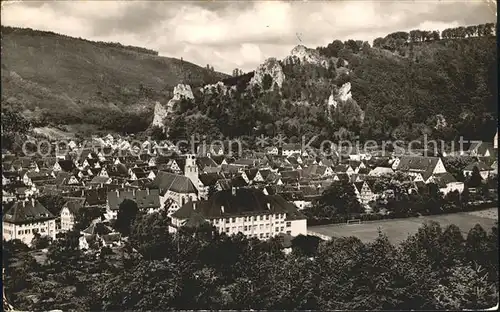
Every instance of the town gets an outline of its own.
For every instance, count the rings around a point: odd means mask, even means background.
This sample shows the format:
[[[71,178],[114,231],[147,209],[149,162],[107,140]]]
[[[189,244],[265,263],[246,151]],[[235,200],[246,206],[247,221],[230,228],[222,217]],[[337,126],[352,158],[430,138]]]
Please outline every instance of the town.
[[[81,142],[73,140],[69,143],[69,153],[58,155],[55,141],[52,155],[43,157],[36,154],[31,157],[2,153],[3,217],[3,239],[8,240],[18,239],[29,246],[40,235],[56,239],[58,233],[72,230],[84,211],[92,211],[94,217],[85,229],[81,230],[80,246],[83,250],[89,248],[89,239],[101,240],[100,246],[120,246],[124,237],[112,227],[124,202],[133,201],[139,211],[147,213],[165,212],[171,220],[169,226],[172,232],[185,225],[196,226],[208,221],[218,232],[230,235],[242,233],[248,238],[268,239],[275,236],[289,236],[282,241],[289,241],[291,237],[311,234],[326,237],[312,231],[310,227],[317,221],[314,213],[303,214],[317,204],[323,192],[333,185],[345,183],[351,185],[362,210],[345,215],[345,222],[359,222],[381,218],[391,213],[381,202],[394,194],[390,188],[375,187],[378,181],[388,178],[394,180],[398,175],[406,184],[408,193],[421,191],[430,184],[436,185],[441,196],[467,191],[476,194],[487,188],[489,196],[482,198],[482,206],[495,207],[497,198],[497,138],[451,155],[443,156],[420,156],[390,153],[351,151],[350,155],[309,156],[300,144],[285,144],[281,147],[267,147],[259,151],[244,151],[240,157],[224,154],[224,146],[199,146],[195,154],[183,154],[172,143],[146,141],[142,144],[150,152],[137,154],[126,140],[109,135],[98,140],[100,146],[92,148],[81,147]],[[448,158],[467,160],[459,172],[450,172],[445,165]],[[100,226],[107,227],[106,234],[95,234],[94,230]]]

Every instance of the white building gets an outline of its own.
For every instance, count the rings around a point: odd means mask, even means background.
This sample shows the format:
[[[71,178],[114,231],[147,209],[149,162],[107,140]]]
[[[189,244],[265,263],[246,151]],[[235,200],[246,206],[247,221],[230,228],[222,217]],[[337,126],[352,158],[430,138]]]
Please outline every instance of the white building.
[[[36,232],[43,236],[47,235],[53,239],[56,237],[56,217],[52,214],[39,202],[33,199],[27,199],[29,200],[15,202],[11,208],[3,215],[3,239],[7,240],[18,239],[29,246],[30,246]]]
[[[78,211],[83,207],[86,200],[85,198],[75,198],[67,201],[63,206],[61,210],[60,215],[61,231],[68,231],[72,230],[75,224],[75,221]]]
[[[300,213],[295,205],[287,201],[278,195],[265,195],[261,190],[250,188],[245,188],[220,191],[214,194],[211,199],[194,202],[188,202],[171,215],[172,221],[171,231],[175,232],[180,226],[195,226],[206,221],[213,225],[220,232],[229,235],[241,233],[249,237],[255,237],[261,239],[266,239],[284,233],[294,236],[307,235],[307,224],[306,217]]]

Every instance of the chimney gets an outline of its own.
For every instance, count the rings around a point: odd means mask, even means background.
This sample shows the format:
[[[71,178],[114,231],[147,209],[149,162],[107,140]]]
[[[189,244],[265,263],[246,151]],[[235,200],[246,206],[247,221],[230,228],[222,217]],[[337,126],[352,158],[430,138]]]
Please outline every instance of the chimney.
[[[31,203],[34,208],[35,206],[35,200],[32,196],[31,198]]]
[[[225,206],[221,205],[221,212],[224,213],[225,213],[224,207]]]
[[[193,202],[193,210],[196,210],[196,202]]]
[[[269,203],[267,203],[267,207],[269,211],[271,208],[271,204]]]

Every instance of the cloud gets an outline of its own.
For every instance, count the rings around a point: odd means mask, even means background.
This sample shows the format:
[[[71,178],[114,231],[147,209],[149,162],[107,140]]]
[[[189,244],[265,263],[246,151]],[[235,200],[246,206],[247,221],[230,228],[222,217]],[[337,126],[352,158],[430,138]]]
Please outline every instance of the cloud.
[[[311,1],[307,2],[261,1],[196,1],[188,2],[166,1],[84,1],[20,2],[3,4],[1,15],[2,24],[51,31],[92,40],[113,41],[128,45],[135,45],[157,50],[161,55],[181,58],[204,66],[209,63],[217,70],[230,73],[235,66],[246,71],[252,70],[267,57],[284,58],[296,44],[303,44],[310,47],[323,46],[336,39],[344,40],[351,39],[371,41],[377,37],[396,31],[416,29],[441,30],[449,27],[494,22],[496,18],[493,10],[484,2],[476,1]]]

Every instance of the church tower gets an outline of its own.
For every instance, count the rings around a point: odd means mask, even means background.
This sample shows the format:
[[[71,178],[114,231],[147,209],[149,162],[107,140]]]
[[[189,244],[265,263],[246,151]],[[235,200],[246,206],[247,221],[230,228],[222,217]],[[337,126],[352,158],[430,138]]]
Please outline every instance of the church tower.
[[[193,154],[186,154],[186,158],[184,171],[184,175],[190,179],[198,191],[199,191],[199,184],[198,167],[196,163],[196,156]]]

